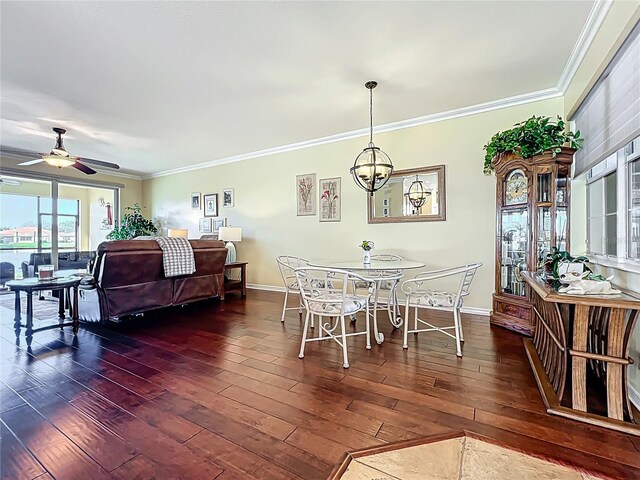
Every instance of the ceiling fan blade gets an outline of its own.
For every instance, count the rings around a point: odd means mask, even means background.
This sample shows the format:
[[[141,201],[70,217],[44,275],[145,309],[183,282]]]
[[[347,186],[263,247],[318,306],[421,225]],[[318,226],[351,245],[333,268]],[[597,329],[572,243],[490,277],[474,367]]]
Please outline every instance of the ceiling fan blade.
[[[43,158],[38,158],[40,159],[36,159],[28,161],[27,161],[17,164],[19,166],[27,166],[34,165],[40,163],[44,161]]]
[[[81,163],[77,160],[76,161],[73,165],[70,165],[86,174],[91,175],[96,174],[97,172],[91,168]]]
[[[115,169],[119,169],[120,168],[117,164],[109,162],[81,157],[73,157],[80,161],[84,163],[90,164],[107,168]]]

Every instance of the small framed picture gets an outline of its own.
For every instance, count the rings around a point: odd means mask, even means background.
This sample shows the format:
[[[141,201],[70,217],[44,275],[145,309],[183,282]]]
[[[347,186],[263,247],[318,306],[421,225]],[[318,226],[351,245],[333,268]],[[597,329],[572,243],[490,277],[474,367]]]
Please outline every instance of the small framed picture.
[[[223,189],[222,195],[223,197],[223,207],[234,207],[234,190],[232,189]]]
[[[194,209],[199,210],[201,207],[201,195],[198,191],[197,193],[192,193],[191,196],[191,208]]]
[[[212,233],[212,219],[210,218],[200,218],[199,221],[199,232],[204,233]]]
[[[218,194],[206,194],[208,195],[203,195],[202,199],[204,206],[204,217],[218,217]]]
[[[227,218],[225,217],[221,217],[213,220],[213,232],[219,232],[220,227],[224,227],[227,226]]]

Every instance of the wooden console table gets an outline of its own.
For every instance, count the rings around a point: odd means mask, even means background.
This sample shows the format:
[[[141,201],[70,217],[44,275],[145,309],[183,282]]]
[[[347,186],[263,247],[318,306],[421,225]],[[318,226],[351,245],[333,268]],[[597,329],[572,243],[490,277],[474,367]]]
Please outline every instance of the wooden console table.
[[[640,300],[627,294],[578,296],[559,293],[537,275],[525,271],[522,276],[530,289],[533,308],[534,337],[524,339],[525,348],[537,383],[548,413],[640,436],[640,427],[634,418],[634,410],[629,398],[627,383],[627,366],[634,361],[629,356],[629,344],[631,335],[640,312]],[[604,393],[606,408],[598,412],[595,405],[599,391]],[[570,394],[565,389],[566,382],[570,382]]]
[[[221,294],[221,300],[225,300],[225,294],[232,292],[240,292],[242,297],[246,297],[246,267],[249,262],[234,262],[225,264],[225,274],[235,269],[240,269],[240,280],[235,280],[227,279],[225,275],[222,287]]]

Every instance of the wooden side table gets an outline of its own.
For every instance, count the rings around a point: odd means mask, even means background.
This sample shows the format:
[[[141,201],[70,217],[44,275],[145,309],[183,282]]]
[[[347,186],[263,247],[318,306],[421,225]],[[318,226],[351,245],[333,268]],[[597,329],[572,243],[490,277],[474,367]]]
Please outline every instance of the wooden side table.
[[[240,280],[235,280],[227,279],[225,275],[221,291],[221,300],[225,300],[225,294],[232,292],[240,292],[242,298],[246,297],[246,267],[249,262],[233,262],[231,263],[225,264],[225,273],[238,269],[240,270]]]
[[[66,277],[62,278],[55,278],[47,280],[39,280],[36,278],[31,278],[10,281],[6,284],[15,294],[15,308],[14,329],[17,337],[19,337],[21,327],[26,327],[26,335],[27,345],[31,345],[33,333],[42,330],[53,328],[68,326],[72,326],[74,336],[78,333],[79,322],[78,315],[78,290],[81,280],[79,277]],[[59,324],[33,329],[33,304],[32,293],[44,291],[43,290],[59,291]],[[21,325],[21,305],[20,292],[26,292],[27,308],[27,316],[25,325]],[[66,316],[65,293],[68,298],[70,303],[69,308],[72,322],[65,323]]]

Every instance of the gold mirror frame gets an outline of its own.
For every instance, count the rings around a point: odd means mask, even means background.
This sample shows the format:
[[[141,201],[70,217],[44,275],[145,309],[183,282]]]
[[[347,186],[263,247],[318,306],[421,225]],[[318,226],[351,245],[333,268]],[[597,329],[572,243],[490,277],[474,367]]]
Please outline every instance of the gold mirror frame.
[[[389,180],[395,178],[436,173],[438,177],[438,203],[439,209],[438,214],[432,215],[419,215],[388,217],[378,217],[374,216],[374,206],[375,196],[367,196],[368,224],[387,223],[425,222],[434,221],[446,221],[446,194],[445,165],[436,165],[432,166],[394,171]],[[380,194],[380,190],[375,193]]]

